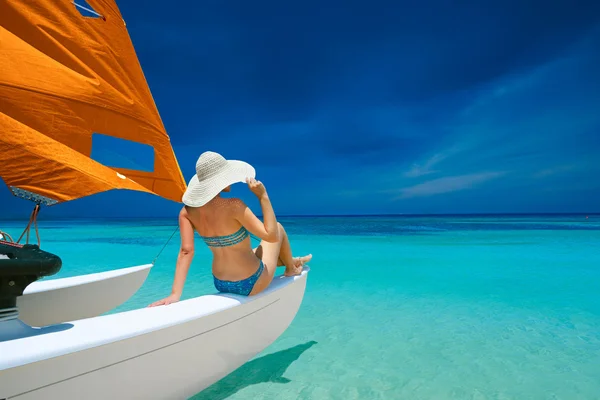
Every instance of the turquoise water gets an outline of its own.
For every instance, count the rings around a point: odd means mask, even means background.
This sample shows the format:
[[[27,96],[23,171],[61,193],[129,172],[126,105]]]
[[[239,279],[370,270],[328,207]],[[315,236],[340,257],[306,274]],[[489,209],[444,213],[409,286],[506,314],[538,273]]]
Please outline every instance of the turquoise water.
[[[193,399],[584,399],[600,399],[600,216],[563,216],[399,217],[280,218],[288,231],[295,254],[314,253],[303,305],[289,329],[269,348],[235,372],[199,394]],[[41,222],[42,247],[63,257],[63,267],[57,278],[151,262],[174,230],[174,220],[87,221]],[[142,289],[116,312],[143,306],[169,293],[179,238],[177,234],[167,246]],[[213,292],[209,251],[198,239],[196,256],[185,287],[184,299]],[[18,235],[23,224],[6,222],[0,228]]]

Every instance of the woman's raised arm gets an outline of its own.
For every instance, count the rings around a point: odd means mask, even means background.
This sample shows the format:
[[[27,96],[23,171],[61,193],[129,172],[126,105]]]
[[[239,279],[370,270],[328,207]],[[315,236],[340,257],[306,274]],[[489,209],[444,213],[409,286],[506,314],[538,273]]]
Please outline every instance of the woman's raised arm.
[[[270,242],[277,242],[279,230],[277,220],[269,198],[264,185],[259,181],[250,178],[247,182],[250,190],[256,195],[259,200],[263,214],[264,222],[260,221],[245,203],[238,199],[236,202],[236,208],[235,217],[249,232],[263,240]]]

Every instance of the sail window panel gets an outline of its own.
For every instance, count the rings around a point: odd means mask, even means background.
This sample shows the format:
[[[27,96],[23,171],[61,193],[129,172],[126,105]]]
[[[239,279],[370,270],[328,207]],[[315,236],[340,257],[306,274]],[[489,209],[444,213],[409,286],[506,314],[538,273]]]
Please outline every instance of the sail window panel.
[[[72,3],[83,17],[96,18],[103,18],[103,16],[94,9],[87,1],[83,0],[73,0]]]
[[[100,163],[108,167],[150,172],[154,172],[155,152],[153,147],[149,145],[110,136],[103,134],[94,132],[92,136],[92,147],[91,158]]]

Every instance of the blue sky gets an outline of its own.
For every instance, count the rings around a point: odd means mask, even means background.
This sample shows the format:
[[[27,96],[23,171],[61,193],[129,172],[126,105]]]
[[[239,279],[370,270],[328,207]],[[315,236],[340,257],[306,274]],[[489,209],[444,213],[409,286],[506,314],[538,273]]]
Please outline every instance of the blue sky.
[[[400,1],[233,1],[171,2],[148,0],[140,8],[137,2],[121,0],[119,4],[158,107],[187,181],[192,177],[197,156],[207,149],[252,163],[268,189],[277,214],[459,213],[502,212],[600,212],[600,3],[596,1],[500,1],[494,2]],[[49,208],[43,212],[53,216],[174,216],[181,205],[146,194],[116,191]],[[0,190],[0,201],[7,204],[14,216],[26,216],[32,204],[13,198],[4,185]],[[242,185],[235,185],[233,193],[258,206]]]

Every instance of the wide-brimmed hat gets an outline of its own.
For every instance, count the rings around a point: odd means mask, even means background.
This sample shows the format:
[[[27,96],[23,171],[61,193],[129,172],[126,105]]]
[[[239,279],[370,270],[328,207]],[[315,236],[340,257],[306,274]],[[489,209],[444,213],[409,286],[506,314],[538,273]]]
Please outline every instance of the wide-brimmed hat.
[[[245,162],[237,160],[227,160],[218,153],[208,151],[201,154],[196,163],[196,174],[190,181],[187,189],[182,197],[182,201],[185,205],[193,207],[199,207],[204,205],[212,199],[220,192],[229,185],[240,182],[245,182],[247,178],[255,178],[255,170],[252,166]]]

